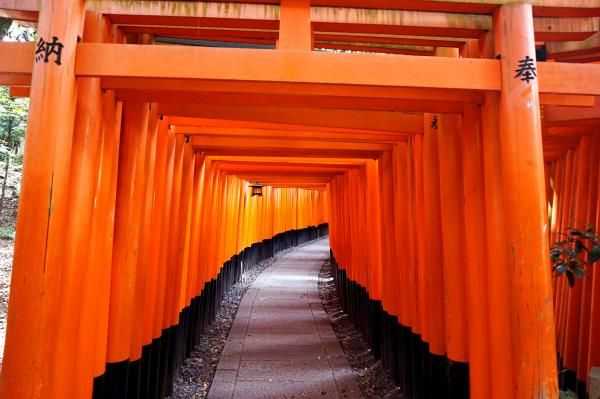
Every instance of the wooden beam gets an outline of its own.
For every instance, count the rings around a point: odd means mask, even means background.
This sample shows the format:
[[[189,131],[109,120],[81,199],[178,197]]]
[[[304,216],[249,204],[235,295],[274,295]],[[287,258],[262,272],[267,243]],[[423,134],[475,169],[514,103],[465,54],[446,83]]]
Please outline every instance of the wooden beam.
[[[299,95],[295,93],[277,94],[251,93],[202,92],[159,90],[116,90],[116,97],[121,100],[169,103],[191,104],[211,106],[219,105],[224,106],[249,105],[256,106],[331,109],[360,110],[405,112],[461,113],[463,109],[463,103],[409,99],[389,99],[357,97],[339,97],[329,96]]]
[[[291,148],[299,150],[305,149],[310,150],[339,150],[368,151],[373,152],[391,150],[392,146],[390,144],[378,143],[360,143],[349,141],[333,141],[313,140],[299,139],[291,140],[279,138],[254,138],[246,137],[234,140],[227,136],[193,136],[190,141],[195,148],[204,150],[219,149],[250,149],[254,148],[270,150],[280,150],[284,152]]]
[[[549,57],[559,59],[579,55],[583,55],[600,50],[600,32],[597,32],[582,41],[571,41],[552,43],[547,43],[546,47],[549,54]]]
[[[298,183],[311,184],[326,184],[331,182],[332,177],[297,176],[287,176],[289,177],[281,176],[261,175],[249,174],[234,174],[243,180],[250,181],[257,181],[264,185],[275,184],[290,184],[290,185]]]
[[[593,107],[595,104],[595,96],[575,95],[564,95],[558,94],[544,93],[540,95],[540,105],[554,105],[558,106],[579,107]]]
[[[426,88],[392,87],[374,86],[340,85],[329,84],[325,85],[314,83],[261,82],[249,81],[222,81],[178,79],[171,79],[167,81],[163,79],[141,78],[104,78],[102,82],[103,88],[115,90],[121,89],[142,90],[173,90],[203,92],[221,92],[253,94],[257,93],[279,95],[284,94],[341,97],[354,97],[415,100],[450,102],[483,103],[483,93],[471,90]]]
[[[4,73],[0,73],[0,85],[13,86],[31,86],[31,74],[20,74]],[[0,59],[0,65],[2,62]]]
[[[329,158],[334,159],[345,158],[349,159],[351,158],[363,160],[368,159],[377,159],[381,155],[380,151],[357,150],[351,149],[347,150],[343,149],[324,149],[320,148],[308,149],[299,149],[291,147],[285,150],[265,148],[227,148],[205,149],[197,149],[197,151],[202,152],[205,156],[210,157],[227,156],[242,157],[242,156],[271,158],[276,157],[282,158],[287,157],[296,158],[301,157],[310,158]]]
[[[0,54],[3,54],[0,58],[0,73],[5,74],[31,74],[33,65],[33,58],[35,46],[34,42],[10,42],[0,41]]]
[[[0,10],[13,11],[21,11],[38,12],[37,0],[0,0]]]
[[[214,106],[191,104],[166,104],[160,103],[158,109],[159,113],[166,116],[180,116],[243,121],[252,121],[338,128],[346,128],[408,133],[421,133],[423,128],[422,114],[407,114],[396,112],[347,110],[323,110],[307,108],[236,106]]]
[[[320,41],[364,43],[379,44],[416,45],[424,46],[445,47],[459,47],[464,45],[465,41],[460,39],[444,37],[418,36],[401,35],[379,34],[348,34],[336,32],[315,32],[315,40]]]
[[[390,134],[396,134],[391,132],[368,129],[325,127],[314,126],[309,128],[303,124],[297,124],[275,123],[251,121],[242,121],[221,119],[199,118],[168,116],[164,117],[168,124],[176,128],[178,126],[203,127],[216,127],[225,128],[233,130],[240,129],[253,129],[270,130],[291,131],[308,130],[318,132],[353,134],[370,134],[375,133]],[[289,158],[285,160],[289,163]]]
[[[345,166],[331,165],[326,165],[306,163],[289,164],[281,163],[253,162],[249,163],[243,162],[229,162],[217,161],[214,165],[221,170],[238,173],[243,172],[274,172],[278,173],[297,172],[305,172],[312,173],[316,172],[331,173],[343,173],[356,168],[358,166],[349,165]]]
[[[451,12],[428,12],[403,10],[347,8],[343,9],[327,7],[312,7],[312,20],[316,31],[370,32],[421,35],[443,35],[451,37],[472,38],[477,38],[484,32],[492,29],[492,18],[488,15],[480,15]],[[534,19],[534,26],[536,34],[536,39],[544,41],[551,40],[581,40],[598,31],[600,23],[598,18],[554,18],[542,17]]]
[[[181,1],[127,1],[87,0],[86,5],[88,10],[95,11],[107,15],[163,16],[174,17],[214,18],[227,19],[279,20],[279,6],[268,4],[241,3],[233,4],[225,2],[203,2]]]
[[[491,14],[499,5],[506,4],[513,0],[442,0],[423,1],[405,0],[314,0],[312,5],[335,7],[354,7],[409,10],[421,11],[447,12],[481,14]],[[534,15],[539,16],[568,17],[575,17],[596,16],[600,15],[600,4],[598,0],[575,0],[571,1],[567,4],[562,0],[535,0],[531,1],[534,7]]]
[[[79,43],[75,72],[80,76],[111,78],[138,78],[163,79],[166,85],[170,79],[217,80],[221,81],[294,83],[331,85],[370,86],[452,89],[487,90],[497,91],[500,87],[500,65],[497,60],[483,59],[457,59],[442,57],[393,56],[374,54],[346,54],[292,51],[250,50],[246,49],[196,48],[176,46],[159,46]],[[538,63],[540,93],[591,95],[600,95],[600,65],[555,63]],[[34,44],[0,42],[0,53],[11,55],[0,58],[0,73],[31,74]],[[377,73],[373,73],[373,65],[377,65]]]
[[[11,86],[9,92],[11,97],[15,97],[26,98],[30,96],[30,87],[26,86]]]
[[[256,163],[269,163],[285,165],[307,164],[330,165],[335,165],[347,167],[351,166],[353,167],[357,166],[361,167],[365,166],[369,159],[345,158],[338,158],[334,159],[321,157],[272,157],[268,158],[251,156],[239,156],[213,155],[206,158],[209,160],[219,162],[233,162]]]
[[[372,142],[386,143],[403,142],[407,140],[407,134],[374,132],[370,133],[343,133],[303,130],[305,131],[293,130],[279,130],[246,128],[210,127],[186,126],[172,126],[172,131],[176,134],[180,134],[192,136],[200,135],[215,136],[250,137],[272,138],[295,139],[301,138],[322,140],[341,141]]]
[[[480,59],[451,59],[440,57],[391,56],[374,54],[340,54],[299,51],[209,48],[170,46],[157,46],[81,43],[78,47],[77,72],[80,76],[170,78],[264,81],[335,84],[391,86],[396,87],[431,87],[456,89],[500,90],[499,64],[496,60]],[[373,73],[373,65],[377,65],[377,73]]]
[[[360,43],[324,42],[318,40],[315,44],[315,49],[349,50],[347,51],[362,52],[366,52],[390,54],[424,56],[432,56],[434,53],[432,48],[412,46],[392,45],[383,45]]]
[[[600,65],[596,64],[573,64],[553,62],[541,62],[537,63],[539,80],[539,91],[545,93],[556,93],[586,95],[600,95]]]

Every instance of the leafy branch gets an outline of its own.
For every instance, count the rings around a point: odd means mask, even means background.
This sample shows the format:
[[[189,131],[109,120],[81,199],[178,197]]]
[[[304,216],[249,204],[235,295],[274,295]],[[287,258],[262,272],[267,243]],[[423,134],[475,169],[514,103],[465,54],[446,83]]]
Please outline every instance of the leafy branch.
[[[552,264],[552,269],[555,275],[560,276],[565,275],[570,286],[573,287],[577,278],[582,279],[587,275],[586,270],[586,266],[591,266],[600,259],[600,236],[596,234],[592,227],[589,227],[585,230],[574,228],[567,228],[567,233],[560,233],[565,238],[557,243],[550,249],[550,257]]]

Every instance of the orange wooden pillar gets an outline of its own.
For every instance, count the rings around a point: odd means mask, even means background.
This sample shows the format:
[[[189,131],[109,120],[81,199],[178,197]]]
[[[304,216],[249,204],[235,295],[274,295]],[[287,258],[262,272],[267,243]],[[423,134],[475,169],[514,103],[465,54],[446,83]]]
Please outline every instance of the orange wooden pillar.
[[[169,254],[169,246],[172,228],[172,208],[175,164],[176,142],[175,136],[163,120],[159,124],[159,137],[165,134],[167,135],[167,146],[165,159],[164,196],[160,217],[162,221],[161,235],[158,241],[159,245],[158,274],[157,278],[156,301],[157,305],[154,311],[153,336],[157,344],[152,358],[160,360],[152,364],[151,376],[155,379],[156,389],[159,395],[164,396],[167,388],[164,376],[166,372],[168,355],[169,326],[165,318],[170,259]]]
[[[380,206],[376,162],[372,160],[368,160],[366,166],[361,170],[361,174],[364,174],[365,184],[364,188],[366,193],[365,209],[362,210],[365,218],[366,226],[366,233],[369,240],[367,247],[368,260],[367,267],[369,293],[371,300],[382,302],[382,287],[383,283],[382,270],[382,260],[381,235],[382,233],[380,213]]]
[[[425,114],[424,121],[423,154],[423,189],[424,229],[425,237],[438,237],[434,240],[429,240],[426,259],[426,273],[427,319],[428,328],[426,338],[429,345],[429,351],[436,361],[431,361],[431,379],[435,381],[445,381],[445,371],[441,367],[446,353],[445,324],[444,278],[441,215],[439,170],[438,131],[436,125],[437,115]],[[440,393],[445,394],[445,387],[439,387]]]
[[[282,0],[280,8],[280,30],[278,44],[278,49],[287,50],[312,50],[313,46],[313,36],[311,24],[311,6],[309,0]]]
[[[570,295],[568,303],[567,314],[565,350],[563,359],[565,368],[575,371],[575,380],[571,389],[579,391],[577,381],[585,382],[589,371],[584,371],[587,361],[587,345],[588,339],[587,334],[588,330],[586,308],[589,312],[589,300],[585,301],[586,294],[591,288],[591,279],[586,279],[575,284],[569,291]],[[592,140],[590,136],[585,136],[580,139],[578,150],[577,172],[575,183],[575,199],[573,211],[573,219],[569,227],[587,229],[589,199],[591,188],[590,184],[592,148]]]
[[[491,398],[491,378],[493,366],[489,358],[489,329],[488,272],[486,254],[484,179],[483,168],[482,114],[481,107],[471,104],[464,104],[462,141],[465,226],[466,236],[465,255],[467,271],[467,300],[468,338],[470,397],[475,398]],[[481,56],[480,40],[468,40],[461,52],[462,57],[477,58]]]
[[[74,126],[70,172],[69,209],[65,239],[69,244],[65,252],[62,269],[60,297],[61,312],[57,316],[54,329],[57,339],[54,358],[50,370],[53,395],[58,396],[87,397],[91,395],[93,378],[94,356],[93,346],[96,332],[92,322],[95,317],[96,308],[92,300],[109,293],[100,291],[92,294],[96,289],[95,280],[98,270],[91,269],[86,261],[90,246],[91,224],[101,150],[101,133],[102,95],[99,78],[79,78],[78,83],[78,90],[75,122]],[[107,26],[100,15],[88,12],[85,19],[84,42],[102,42],[107,35]],[[73,350],[74,341],[80,350]],[[89,301],[81,301],[83,297]]]
[[[511,3],[501,6],[494,14],[494,29],[496,52],[500,57],[502,68],[502,86],[499,109],[500,146],[504,193],[504,209],[508,250],[508,262],[504,272],[510,274],[511,334],[513,346],[514,398],[542,397],[552,399],[558,396],[557,383],[556,350],[554,342],[554,322],[548,252],[543,153],[541,135],[538,83],[530,68],[535,67],[535,46],[532,11],[532,5],[523,3]]]
[[[91,323],[96,333],[96,341],[93,347],[94,355],[94,377],[100,377],[105,373],[107,358],[107,346],[111,274],[114,226],[115,204],[117,185],[118,163],[122,108],[122,103],[115,102],[114,92],[108,91],[103,93],[102,116],[103,121],[100,165],[95,197],[95,205],[91,225],[90,249],[87,257],[90,270],[98,273],[88,273],[87,277],[97,286],[93,292],[84,292],[82,302],[93,301],[96,307],[95,318]],[[100,392],[103,388],[103,380],[98,379],[94,389]],[[84,341],[79,341],[78,350],[84,350],[82,345],[86,346],[85,350],[91,350]]]
[[[148,363],[143,363],[142,354],[148,359],[150,347],[144,347],[145,353],[142,353],[144,337],[144,319],[151,310],[145,307],[146,293],[149,277],[151,235],[155,232],[151,230],[157,145],[157,132],[158,118],[156,104],[149,104],[148,120],[146,124],[144,156],[143,161],[139,165],[142,169],[140,184],[143,184],[139,200],[137,205],[140,209],[139,223],[138,250],[135,277],[135,287],[132,310],[132,323],[134,327],[131,332],[130,343],[128,385],[129,395],[135,397],[139,394],[141,389],[147,390]]]
[[[592,275],[592,294],[590,310],[589,348],[588,363],[588,367],[600,364],[600,343],[597,338],[600,334],[600,273],[596,268]],[[595,214],[595,227],[596,231],[600,231],[600,190],[598,190],[596,195],[595,208],[592,214]],[[597,164],[591,166],[596,168],[595,174],[596,178],[596,187],[598,187],[600,180],[600,156],[596,156]],[[596,151],[600,143],[600,133],[595,133],[594,144]]]
[[[505,271],[508,260],[508,247],[506,241],[506,230],[504,214],[503,186],[502,182],[504,178],[500,166],[500,138],[498,120],[498,114],[499,96],[495,93],[488,93],[482,110],[483,169],[484,181],[485,215],[485,250],[491,255],[487,258],[488,288],[488,303],[490,316],[488,320],[490,324],[489,337],[490,342],[489,361],[493,366],[494,378],[492,378],[490,387],[492,398],[497,399],[511,397],[514,385],[512,344],[510,320],[510,282],[511,276]]]
[[[482,142],[484,197],[485,203],[485,250],[490,255],[487,259],[487,280],[489,316],[489,363],[494,365],[493,376],[490,382],[491,398],[498,399],[511,397],[514,385],[513,356],[510,317],[510,282],[511,276],[506,271],[509,249],[506,242],[506,230],[504,212],[504,190],[501,183],[503,179],[503,173],[501,167],[499,120],[498,110],[500,98],[499,93],[486,93],[481,115],[482,119]],[[481,55],[487,58],[494,58],[496,54],[494,47],[494,32],[491,31],[481,38]]]
[[[465,255],[464,246],[460,244],[465,238],[464,221],[461,136],[462,136],[462,121],[460,115],[441,115],[438,122],[439,130],[438,138],[439,142],[440,190],[443,259],[444,265],[445,306],[446,328],[446,348],[449,359],[462,362],[468,362],[466,303],[466,279],[463,269]]]
[[[581,315],[577,371],[578,387],[583,395],[590,389],[588,384],[584,390],[582,385],[589,383],[588,378],[591,367],[595,366],[595,363],[590,362],[591,342],[594,341],[591,334],[591,329],[593,316],[592,311],[592,303],[595,293],[593,289],[593,284],[594,278],[597,272],[593,266],[588,269],[588,276],[582,281],[584,288],[581,310]],[[590,155],[589,168],[589,174],[587,183],[588,187],[588,195],[585,213],[586,224],[593,226],[594,230],[598,232],[597,214],[596,214],[599,195],[600,195],[600,181],[599,177],[600,171],[600,134],[597,133],[584,143],[584,136],[581,140],[580,145],[585,144],[589,145]]]
[[[146,363],[142,364],[142,375],[149,375],[148,381],[142,383],[140,390],[140,397],[152,397],[152,393],[157,391],[158,375],[157,371],[162,327],[156,328],[156,314],[162,300],[159,296],[159,285],[162,281],[160,277],[163,273],[165,268],[160,263],[160,254],[161,242],[164,238],[163,231],[163,219],[165,200],[168,194],[165,187],[166,183],[167,157],[169,137],[167,123],[159,116],[157,123],[155,164],[152,184],[152,197],[149,201],[151,205],[150,223],[147,227],[150,242],[146,245],[144,258],[147,263],[147,280],[144,298],[144,312],[142,338],[143,351],[142,356]],[[149,359],[151,364],[146,364]],[[146,203],[148,207],[148,198]]]
[[[575,189],[574,184],[576,173],[576,152],[573,150],[569,150],[564,158],[565,163],[564,180],[562,191],[561,200],[558,205],[560,209],[558,219],[557,232],[562,232],[565,228],[570,227],[572,220],[572,208]],[[563,358],[566,340],[566,326],[568,315],[567,311],[570,292],[570,288],[564,279],[559,279],[556,283],[557,290],[560,290],[560,297],[561,301],[557,304],[555,324],[558,331],[556,335],[558,352],[560,354],[559,359],[561,366],[564,364]]]
[[[419,302],[418,307],[419,328],[418,332],[421,336],[421,340],[425,342],[429,342],[429,318],[428,313],[429,309],[427,283],[427,256],[425,228],[425,218],[423,182],[423,135],[417,135],[411,138],[411,152],[413,191],[413,201],[414,213],[413,221],[415,232],[415,247],[416,275],[418,295]]]
[[[467,299],[468,333],[468,345],[470,381],[470,398],[491,398],[490,385],[493,367],[489,360],[489,321],[488,288],[486,260],[485,209],[482,146],[481,117],[480,108],[473,105],[466,105],[463,117],[462,145],[463,163],[465,228],[466,234],[465,247]]]
[[[148,125],[149,103],[134,102],[125,104],[123,112],[123,123],[119,161],[119,172],[117,186],[114,245],[111,275],[106,381],[107,396],[118,398],[127,396],[127,378],[133,329],[133,316],[135,305],[135,292],[140,229],[142,209],[140,205],[144,200],[146,174],[145,170],[146,146]]]
[[[84,0],[50,0],[39,3],[38,43],[42,46],[42,51],[33,66],[30,115],[24,159],[21,197],[17,224],[6,347],[0,384],[0,397],[9,399],[34,398],[54,398],[50,390],[50,369],[55,352],[58,337],[54,328],[57,316],[60,311],[59,300],[63,258],[66,245],[65,232],[68,215],[68,199],[72,135],[75,115],[76,97],[76,81],[74,73],[75,49],[84,23]]]

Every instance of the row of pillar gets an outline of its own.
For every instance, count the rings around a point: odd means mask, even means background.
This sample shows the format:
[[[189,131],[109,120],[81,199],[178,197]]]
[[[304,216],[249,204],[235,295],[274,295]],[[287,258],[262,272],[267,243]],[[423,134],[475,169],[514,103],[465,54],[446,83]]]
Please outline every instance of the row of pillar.
[[[343,272],[341,279],[356,285],[352,292],[365,290],[365,298],[383,310],[383,352],[393,350],[391,358],[381,355],[408,397],[537,398],[557,398],[558,394],[551,281],[548,254],[548,226],[539,99],[537,79],[524,79],[516,72],[527,58],[536,58],[531,4],[512,3],[499,7],[495,13],[493,35],[483,39],[481,49],[465,48],[462,55],[473,56],[473,52],[500,59],[502,68],[502,89],[499,94],[490,92],[481,106],[467,104],[462,114],[425,114],[424,135],[415,136],[359,170],[334,179],[331,188],[331,244],[336,263]],[[373,312],[354,312],[374,318],[369,323],[379,323],[382,319]],[[405,348],[416,343],[420,350],[408,356]]]
[[[586,397],[588,386],[588,377],[592,367],[600,365],[600,345],[595,338],[600,335],[600,273],[593,267],[586,267],[587,276],[570,287],[565,277],[553,279],[556,320],[556,335],[559,358],[560,384],[563,389],[576,392],[582,397]],[[580,137],[577,147],[570,149],[560,158],[547,162],[548,201],[550,210],[551,228],[550,243],[561,242],[569,227],[585,230],[591,227],[596,233],[600,230],[600,133]]]
[[[75,78],[74,69],[76,42],[124,42],[124,38],[100,15],[85,11],[83,0],[58,0],[40,3],[39,37],[47,39],[57,35],[63,45],[61,63],[37,61],[33,71],[30,117],[24,163],[4,361],[0,381],[0,398],[160,398],[166,395],[183,357],[191,350],[207,320],[213,317],[225,288],[237,280],[243,267],[248,267],[286,247],[325,234],[325,228],[316,228],[327,219],[326,192],[288,188],[263,188],[263,197],[251,197],[248,183],[219,169],[218,163],[197,152],[184,136],[174,134],[153,103],[117,100],[113,92],[101,89],[99,78]]]

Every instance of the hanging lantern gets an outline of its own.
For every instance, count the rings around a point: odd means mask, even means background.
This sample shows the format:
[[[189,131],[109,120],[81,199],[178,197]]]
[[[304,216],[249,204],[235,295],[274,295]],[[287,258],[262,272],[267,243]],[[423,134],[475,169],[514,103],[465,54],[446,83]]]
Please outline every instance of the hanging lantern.
[[[251,190],[251,196],[261,196],[262,198],[262,191],[263,185],[257,182],[254,182],[256,183],[250,185]]]

